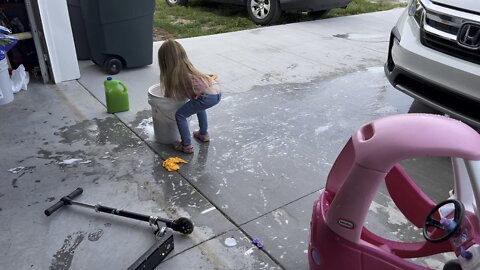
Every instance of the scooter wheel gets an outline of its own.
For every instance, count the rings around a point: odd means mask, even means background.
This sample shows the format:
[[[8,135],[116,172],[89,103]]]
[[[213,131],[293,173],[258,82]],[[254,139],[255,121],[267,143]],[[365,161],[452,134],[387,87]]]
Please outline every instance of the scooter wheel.
[[[110,75],[114,75],[119,73],[123,68],[123,64],[121,60],[117,58],[113,57],[109,57],[104,61],[103,66],[104,71]]]

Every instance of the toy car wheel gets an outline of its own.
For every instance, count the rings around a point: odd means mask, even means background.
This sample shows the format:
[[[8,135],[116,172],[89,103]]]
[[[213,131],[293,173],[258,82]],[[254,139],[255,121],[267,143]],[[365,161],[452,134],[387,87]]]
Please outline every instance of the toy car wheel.
[[[121,60],[117,58],[113,57],[109,57],[104,61],[103,66],[104,71],[110,75],[114,75],[119,73],[123,68],[123,64]]]
[[[188,2],[188,0],[166,0],[167,5],[170,6],[177,6],[175,5],[183,6],[187,6]]]
[[[247,10],[250,17],[256,24],[263,25],[271,25],[276,23],[280,17],[282,13],[278,0],[247,0]]]
[[[449,261],[444,265],[443,270],[462,270],[461,264],[460,264],[458,259],[453,260]]]

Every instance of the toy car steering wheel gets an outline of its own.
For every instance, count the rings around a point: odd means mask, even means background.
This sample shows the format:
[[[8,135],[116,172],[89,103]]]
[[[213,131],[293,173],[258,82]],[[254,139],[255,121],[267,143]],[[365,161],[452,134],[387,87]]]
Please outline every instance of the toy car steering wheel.
[[[426,240],[433,243],[437,243],[442,242],[450,238],[457,230],[461,225],[463,221],[464,217],[465,209],[463,203],[455,199],[449,199],[438,204],[429,212],[424,223],[423,230],[423,234]],[[454,215],[453,220],[446,219],[438,220],[432,216],[442,207],[451,203],[454,205]],[[432,233],[428,230],[433,227],[447,233],[436,238],[433,238]]]

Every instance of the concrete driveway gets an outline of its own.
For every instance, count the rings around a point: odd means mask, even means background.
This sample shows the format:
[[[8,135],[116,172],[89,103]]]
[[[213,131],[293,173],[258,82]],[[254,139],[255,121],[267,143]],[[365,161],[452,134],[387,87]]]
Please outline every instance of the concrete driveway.
[[[54,85],[29,84],[29,91],[16,94],[14,102],[0,107],[0,180],[0,238],[0,269],[125,269],[155,242],[152,229],[144,222],[112,216],[73,206],[63,208],[48,218],[42,213],[45,209],[78,187],[85,189],[78,201],[110,206],[145,214],[175,219],[184,215],[195,222],[195,230],[189,237],[174,232],[175,249],[157,269],[308,269],[307,256],[308,234],[312,205],[324,184],[331,165],[350,135],[362,124],[384,116],[408,112],[412,99],[390,87],[384,76],[382,67],[386,57],[389,33],[402,9],[389,11],[270,27],[238,32],[180,40],[192,61],[201,71],[218,73],[223,91],[222,103],[208,111],[212,142],[205,144],[194,143],[195,155],[184,155],[154,141],[150,107],[147,102],[147,88],[160,80],[156,52],[160,43],[154,45],[154,65],[123,72],[113,77],[127,84],[130,98],[130,111],[113,115],[106,113],[103,83],[106,77],[98,67],[88,61],[81,62],[81,80]],[[452,185],[449,161],[443,159],[406,161],[405,166],[434,199],[444,198]],[[419,237],[417,233],[393,206],[386,193],[379,193],[367,225],[394,238]],[[188,161],[178,172],[167,172],[161,165],[163,159],[178,155]],[[441,256],[418,262],[439,270],[447,257]],[[250,241],[256,238],[264,244],[263,250],[253,246]],[[438,183],[431,186],[433,172]],[[192,130],[197,126],[194,118]]]

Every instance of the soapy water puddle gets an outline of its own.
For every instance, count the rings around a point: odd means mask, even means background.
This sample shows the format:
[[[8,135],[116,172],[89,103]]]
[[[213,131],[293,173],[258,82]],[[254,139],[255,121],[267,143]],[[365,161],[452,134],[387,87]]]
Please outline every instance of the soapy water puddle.
[[[24,171],[22,170],[26,168],[24,167],[14,167],[16,168],[12,168],[8,170],[10,172],[16,174],[22,171]]]
[[[75,251],[82,241],[84,240],[86,233],[80,231],[67,236],[62,246],[53,257],[51,264],[49,269],[53,270],[60,269],[65,270],[70,269]]]
[[[117,119],[109,117],[105,119],[96,119],[83,121],[70,126],[63,126],[53,133],[59,137],[59,143],[66,144],[66,147],[62,146],[54,148],[50,147],[45,149],[40,148],[34,158],[39,159],[44,159],[50,161],[44,165],[55,164],[62,168],[74,168],[81,167],[91,171],[97,168],[99,163],[104,164],[100,166],[109,166],[120,157],[117,153],[128,151],[128,154],[136,153],[136,150],[144,146],[143,141],[138,138],[133,132]],[[8,171],[14,174],[20,174],[31,168],[26,166],[13,168]],[[136,168],[141,161],[135,161],[131,168]],[[56,149],[61,151],[51,151],[51,149]],[[105,171],[99,174],[105,175]]]
[[[154,133],[153,121],[152,112],[151,110],[143,110],[145,111],[140,111],[136,113],[135,121],[134,119],[129,125],[130,127],[135,129],[139,134],[142,137],[149,141],[154,141],[155,136]]]
[[[35,166],[28,166],[26,167],[21,166],[17,167],[8,169],[8,172],[15,174],[17,174],[21,172],[30,171],[34,170],[37,167]]]
[[[86,120],[71,126],[61,127],[58,132],[53,133],[61,137],[60,143],[69,144],[73,144],[79,142],[83,142],[85,146],[94,144],[101,145],[111,144],[116,146],[113,151],[118,152],[130,148],[137,147],[141,142],[130,131],[124,124],[114,118],[108,117],[110,118],[100,119]]]
[[[71,159],[63,160],[63,161],[59,163],[61,164],[70,165],[75,163],[84,164],[88,164],[92,162],[91,160],[84,160],[80,158],[73,158]]]
[[[333,35],[334,37],[346,39],[356,41],[368,42],[371,43],[388,42],[388,36],[380,34],[371,34],[351,33],[347,33],[345,34],[339,34]]]
[[[27,173],[32,173],[35,171],[36,167],[37,166],[28,166],[26,167],[21,166],[17,167],[8,169],[8,172],[15,174],[15,178],[12,179],[12,187],[14,188],[18,188],[17,181],[21,178]]]
[[[154,136],[153,119],[152,117],[148,117],[150,118],[143,119],[136,127],[136,129],[141,130],[143,134],[145,134],[150,142],[154,140]]]
[[[224,242],[226,246],[231,247],[236,246],[237,244],[237,242],[235,238],[229,237],[227,238],[226,238]]]
[[[277,164],[288,164],[312,170],[312,175],[324,170],[318,164],[327,168],[338,153],[332,151],[339,143],[343,144],[345,139],[359,126],[367,121],[389,115],[406,112],[412,99],[394,89],[385,77],[383,67],[374,67],[346,75],[330,78],[320,78],[304,83],[287,83],[255,87],[250,91],[239,94],[225,95],[218,109],[212,109],[212,116],[216,118],[211,125],[212,130],[218,131],[216,137],[222,147],[217,149],[217,154],[207,166],[217,163],[222,165],[222,171],[232,176],[239,175],[252,174],[251,179],[262,179],[283,172]],[[260,189],[251,196],[262,199],[263,208],[267,208],[273,194]],[[236,183],[229,181],[228,188],[219,176],[215,193],[225,194],[225,189],[235,188]],[[291,185],[298,185],[298,174],[293,172],[285,175]],[[238,200],[238,196],[233,196],[231,200]]]
[[[97,229],[97,230],[88,234],[88,240],[93,241],[98,241],[100,239],[104,232],[102,229]]]
[[[53,257],[51,264],[49,268],[51,270],[66,270],[70,269],[73,259],[76,250],[85,238],[87,235],[87,239],[92,242],[97,241],[100,239],[104,232],[102,229],[98,229],[93,232],[87,234],[87,232],[79,231],[67,236],[62,246],[56,253]]]

